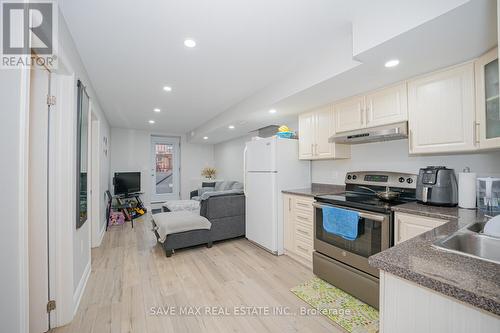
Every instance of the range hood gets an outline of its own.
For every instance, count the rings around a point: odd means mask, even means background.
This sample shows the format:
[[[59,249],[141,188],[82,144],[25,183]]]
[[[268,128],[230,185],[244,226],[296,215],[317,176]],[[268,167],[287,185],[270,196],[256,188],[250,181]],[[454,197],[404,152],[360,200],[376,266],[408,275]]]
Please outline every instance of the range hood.
[[[399,123],[377,127],[363,129],[350,132],[346,132],[335,135],[329,138],[329,143],[354,144],[359,144],[373,142],[396,140],[400,139],[404,139],[408,137],[408,123],[406,122]]]

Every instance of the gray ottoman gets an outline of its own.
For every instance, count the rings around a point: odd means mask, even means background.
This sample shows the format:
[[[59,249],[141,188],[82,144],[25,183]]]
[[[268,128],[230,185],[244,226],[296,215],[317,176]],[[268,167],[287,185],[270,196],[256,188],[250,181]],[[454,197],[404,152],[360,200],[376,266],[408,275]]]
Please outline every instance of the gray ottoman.
[[[204,217],[189,211],[176,211],[174,212],[165,212],[152,215],[153,230],[158,240],[164,249],[167,257],[171,256],[175,249],[183,248],[202,244],[206,244],[209,249],[212,245],[212,241],[210,238],[211,223]]]

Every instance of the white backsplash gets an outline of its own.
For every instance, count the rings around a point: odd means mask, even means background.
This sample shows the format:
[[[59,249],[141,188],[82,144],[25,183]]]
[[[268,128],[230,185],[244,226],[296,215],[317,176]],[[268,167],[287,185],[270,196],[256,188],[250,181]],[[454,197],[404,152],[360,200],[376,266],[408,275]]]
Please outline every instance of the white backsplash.
[[[467,154],[422,156],[408,156],[408,140],[396,140],[398,141],[380,142],[357,145],[352,145],[352,155],[351,159],[343,160],[334,160],[312,161],[312,183],[344,184],[344,179],[347,171],[389,171],[413,173],[418,174],[419,168],[431,165],[441,165],[455,169],[456,172],[461,172],[466,166],[470,167],[472,172],[476,172],[480,176],[500,176],[500,151]]]

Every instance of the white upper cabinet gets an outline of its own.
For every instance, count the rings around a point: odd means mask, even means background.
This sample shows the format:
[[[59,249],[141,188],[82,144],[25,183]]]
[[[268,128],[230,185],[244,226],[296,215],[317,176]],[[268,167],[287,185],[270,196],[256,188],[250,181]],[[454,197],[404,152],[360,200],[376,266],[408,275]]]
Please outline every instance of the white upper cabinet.
[[[390,124],[408,120],[407,101],[407,90],[406,83],[399,83],[401,84],[379,90],[369,94],[366,97],[366,127],[370,127]]]
[[[350,131],[360,129],[365,127],[365,117],[364,113],[365,103],[365,96],[357,96],[350,98],[346,99],[334,104],[335,124],[335,132],[338,133]]]
[[[465,64],[417,78],[408,82],[409,145],[410,154],[459,152],[476,150],[474,135],[475,124],[474,81],[474,63]]]
[[[372,92],[366,95],[352,97],[338,102],[334,104],[335,120],[335,132],[339,133],[357,130],[365,128],[386,125],[408,120],[407,101],[407,94],[406,83],[398,83],[398,84]]]
[[[497,49],[495,48],[478,59],[475,64],[476,76],[476,141],[481,149],[500,148],[500,115],[499,92],[499,77],[498,54]]]
[[[334,158],[334,149],[335,145],[328,142],[328,139],[334,134],[334,130],[333,125],[334,125],[333,116],[333,107],[326,107],[328,108],[321,109],[315,112],[316,120],[315,154],[317,158]]]
[[[311,112],[299,115],[299,159],[313,159],[314,139],[314,128],[315,114]]]
[[[299,159],[305,159],[309,160],[320,159],[349,158],[350,156],[350,147],[345,145],[330,143],[327,141],[334,133],[334,124],[333,109],[331,105],[310,112],[299,115]]]

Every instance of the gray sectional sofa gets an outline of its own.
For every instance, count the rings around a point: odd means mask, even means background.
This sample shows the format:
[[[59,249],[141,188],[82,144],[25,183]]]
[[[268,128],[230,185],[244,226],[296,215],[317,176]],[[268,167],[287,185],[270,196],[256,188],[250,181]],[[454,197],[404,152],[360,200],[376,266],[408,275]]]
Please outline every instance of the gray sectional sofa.
[[[169,235],[163,243],[167,256],[171,255],[173,250],[180,248],[206,243],[211,246],[212,242],[244,236],[245,234],[245,196],[243,192],[243,183],[232,181],[226,181],[222,182],[204,183],[200,189],[191,192],[191,200],[195,200],[200,202],[200,215],[208,220],[211,224],[207,240],[204,231],[196,230],[188,231],[181,233]],[[164,204],[163,209],[164,213],[170,211]],[[159,234],[155,231],[158,239]]]

